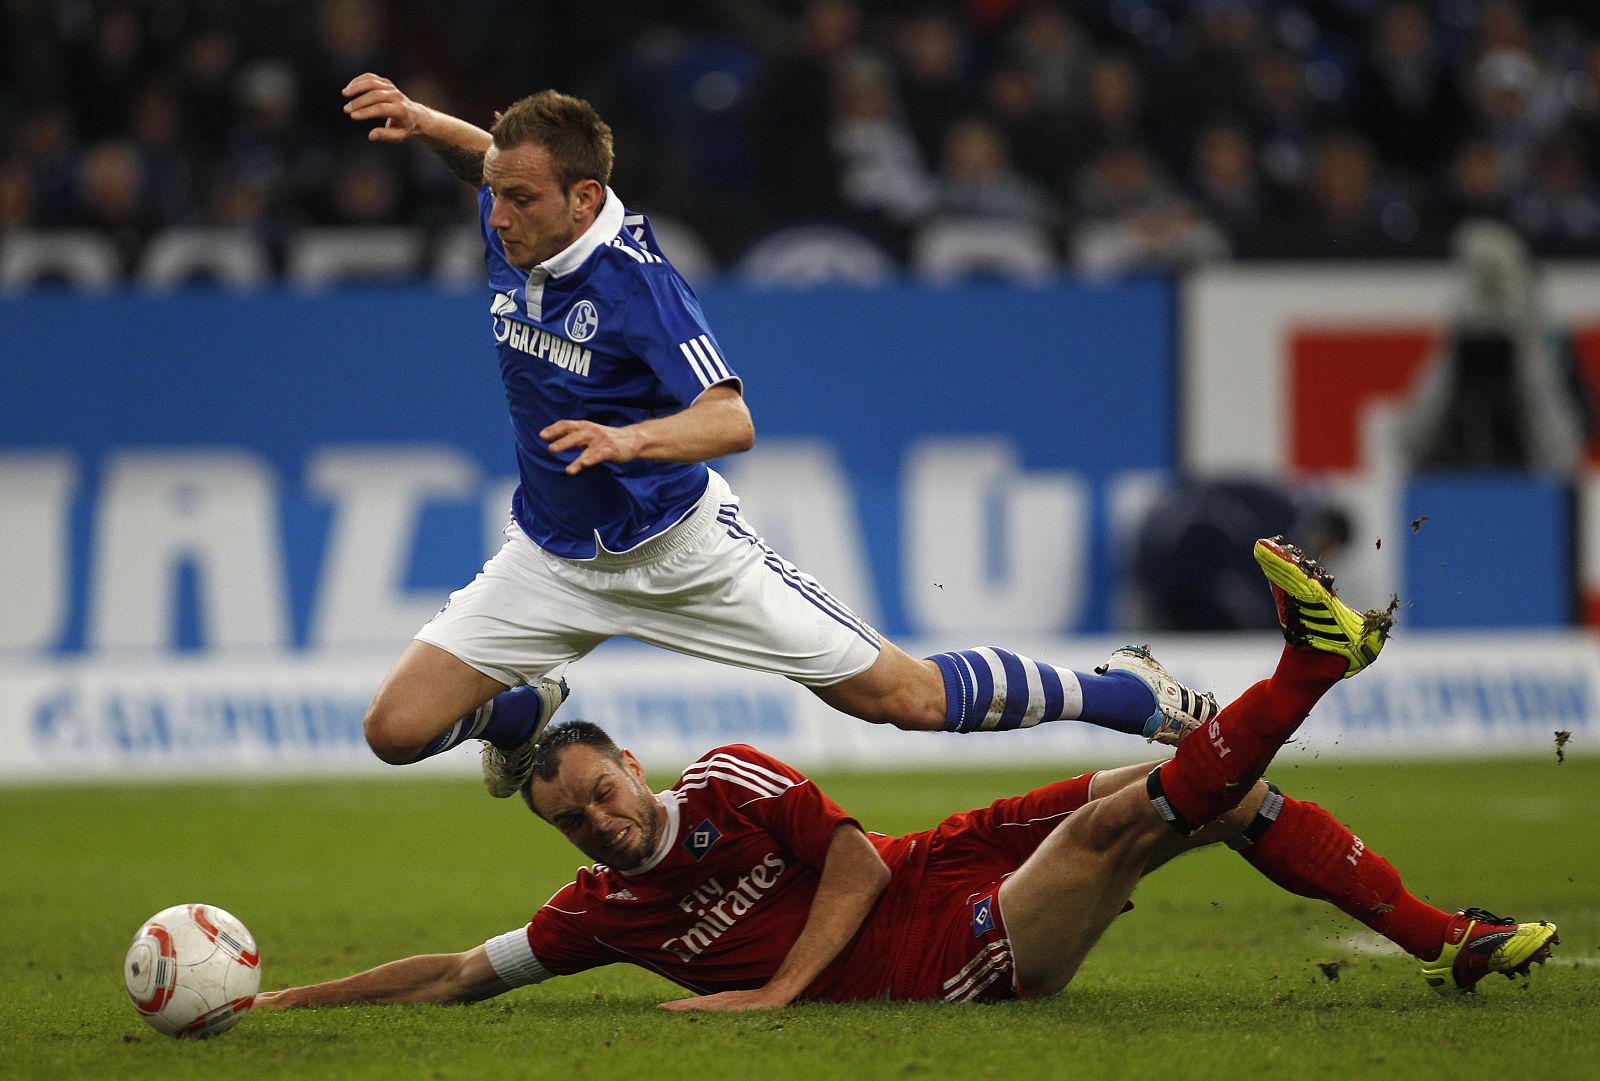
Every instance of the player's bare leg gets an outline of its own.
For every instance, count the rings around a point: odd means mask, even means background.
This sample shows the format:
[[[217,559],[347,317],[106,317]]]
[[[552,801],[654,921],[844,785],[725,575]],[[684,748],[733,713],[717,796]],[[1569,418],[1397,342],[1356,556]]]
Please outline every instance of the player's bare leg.
[[[1217,841],[1256,815],[1265,786],[1250,791],[1242,803],[1214,825],[1186,837],[1175,833],[1155,811],[1140,785],[1135,784],[1095,800],[1070,816],[1000,888],[999,901],[1015,961],[1017,986],[1030,997],[1058,993],[1076,974],[1089,951],[1121,911],[1143,875],[1183,851]]]
[[[499,799],[517,793],[531,766],[534,742],[568,695],[565,680],[542,679],[532,684],[513,688],[474,669],[442,648],[414,639],[378,691],[364,720],[365,736],[375,755],[392,764],[407,764],[441,753],[468,739],[483,739],[482,770],[486,790]]]
[[[477,710],[508,686],[487,676],[437,646],[413,640],[383,682],[364,717],[364,735],[370,747],[379,758],[394,765],[415,762],[426,747],[462,717]]]
[[[1271,790],[1258,776],[1274,752],[1296,729],[1312,703],[1345,673],[1344,659],[1289,648],[1272,680],[1257,684],[1194,737],[1181,744],[1175,757],[1151,772],[1148,766],[1124,767],[1098,775],[1091,787],[1091,802],[1068,818],[1000,888],[999,903],[1011,942],[1018,986],[1030,996],[1058,993],[1074,977],[1091,947],[1122,909],[1143,876],[1184,851],[1239,836],[1257,818]],[[1156,805],[1167,798],[1154,778],[1176,766],[1172,781],[1184,780],[1211,800],[1202,811],[1197,805],[1180,830]]]
[[[1283,796],[1276,788],[1256,779],[1248,798],[1199,830],[1191,828],[1231,802],[1230,793],[1259,773],[1278,745],[1292,733],[1318,697],[1341,678],[1356,674],[1375,660],[1389,630],[1387,613],[1357,614],[1336,598],[1330,577],[1295,547],[1277,538],[1257,544],[1256,555],[1272,586],[1287,644],[1273,679],[1256,685],[1147,779],[1148,804],[1183,838],[1184,846],[1156,845],[1145,874],[1184,848],[1225,839],[1268,879],[1292,893],[1329,902],[1423,961],[1422,972],[1430,986],[1447,994],[1470,991],[1489,972],[1525,976],[1533,963],[1542,963],[1559,940],[1554,925],[1544,922],[1520,924],[1475,908],[1450,916],[1408,893],[1396,869],[1319,806]],[[1108,917],[1102,905],[1076,926],[1056,927],[1035,915],[1052,882],[1051,869],[1033,870],[1025,863],[1029,876],[1011,894],[1022,913],[1021,945],[1012,933],[1021,987],[1054,991],[1070,979],[1102,928],[1086,921]],[[1136,858],[1143,832],[1138,821],[1138,788],[1127,767],[1095,778],[1090,797],[1127,785],[1099,802],[1126,803],[1135,822],[1122,824],[1135,838],[1123,846]],[[1082,890],[1077,867],[1055,873],[1061,887]],[[1024,970],[1024,949],[1045,950],[1047,960]],[[1000,901],[1009,929],[1014,929],[1006,887]],[[1064,827],[1045,842],[1071,843],[1073,836]],[[1069,937],[1038,937],[1041,921],[1048,932]],[[1094,833],[1078,842],[1093,851]]]
[[[1091,801],[1105,797],[1133,785],[1143,785],[1148,774],[1165,760],[1155,760],[1148,762],[1099,770],[1091,778],[1088,791],[1088,797]]]
[[[1258,781],[1251,793],[1235,810],[1208,824],[1190,837],[1191,843],[1154,859],[1145,866],[1146,875],[1156,869],[1173,856],[1192,849],[1218,843],[1236,846],[1247,843],[1241,840],[1253,826],[1258,826],[1267,797],[1275,790],[1264,781]],[[1090,780],[1088,795],[1091,802],[1127,788],[1134,787],[1143,790],[1150,772],[1162,764],[1161,760],[1097,771]]]
[[[999,902],[1011,938],[1018,986],[1031,995],[1055,993],[1073,977],[1087,952],[1123,906],[1142,875],[1177,853],[1206,839],[1203,827],[1220,819],[1233,828],[1257,816],[1265,801],[1261,773],[1319,700],[1334,684],[1372,664],[1384,644],[1390,622],[1380,613],[1357,614],[1335,596],[1331,580],[1312,560],[1280,538],[1258,542],[1255,553],[1272,589],[1287,642],[1272,677],[1257,684],[1179,746],[1173,758],[1150,773],[1143,791],[1130,786],[1089,804],[1066,820],[1001,888]]]
[[[917,660],[885,639],[878,658],[866,671],[832,686],[813,688],[820,698],[836,709],[872,723],[890,724],[909,731],[949,731],[1008,730],[1054,720],[1076,720],[1143,736],[1152,741],[1174,744],[1186,733],[1213,717],[1219,708],[1214,698],[1191,690],[1170,677],[1144,647],[1130,646],[1115,651],[1107,663],[1091,673],[1062,669],[989,646]]]
[[[865,672],[831,686],[813,688],[818,697],[835,709],[871,723],[888,724],[910,731],[937,731],[943,729],[945,718],[945,690],[939,671],[933,661],[915,659],[888,640],[883,640],[879,657]]]
[[[1555,926],[1542,922],[1520,924],[1474,907],[1452,915],[1411,894],[1395,866],[1320,806],[1287,796],[1266,781],[1258,781],[1249,801],[1190,836],[1188,848],[1218,842],[1228,844],[1261,875],[1289,893],[1328,903],[1382,936],[1422,962],[1423,975],[1434,989],[1445,995],[1471,991],[1484,976],[1494,972],[1526,977],[1532,964],[1543,964],[1560,941]],[[1088,787],[1091,801],[1126,788],[1144,788],[1145,778],[1157,762],[1097,772]],[[1149,874],[1177,852],[1150,861],[1144,873]]]

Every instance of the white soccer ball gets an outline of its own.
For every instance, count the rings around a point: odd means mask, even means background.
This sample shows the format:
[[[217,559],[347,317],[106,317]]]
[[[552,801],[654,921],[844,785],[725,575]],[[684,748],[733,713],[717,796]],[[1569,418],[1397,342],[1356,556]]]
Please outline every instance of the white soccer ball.
[[[253,936],[239,920],[216,905],[186,904],[166,908],[149,919],[137,932],[126,954],[124,970],[126,988],[139,1014],[156,1030],[175,1037],[203,1037],[218,1034],[234,1026],[252,1006],[260,984],[260,956]]]

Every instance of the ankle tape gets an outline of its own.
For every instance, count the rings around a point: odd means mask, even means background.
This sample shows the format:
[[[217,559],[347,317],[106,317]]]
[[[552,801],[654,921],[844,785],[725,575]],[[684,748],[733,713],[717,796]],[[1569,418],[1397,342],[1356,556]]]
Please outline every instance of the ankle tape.
[[[1157,814],[1181,835],[1186,837],[1194,833],[1199,827],[1189,821],[1173,807],[1165,793],[1160,777],[1161,768],[1159,765],[1148,774],[1146,784],[1148,797]]]
[[[1284,805],[1284,799],[1279,788],[1267,781],[1268,793],[1256,815],[1252,821],[1239,836],[1227,842],[1228,846],[1237,851],[1243,851],[1257,842],[1279,817]]]

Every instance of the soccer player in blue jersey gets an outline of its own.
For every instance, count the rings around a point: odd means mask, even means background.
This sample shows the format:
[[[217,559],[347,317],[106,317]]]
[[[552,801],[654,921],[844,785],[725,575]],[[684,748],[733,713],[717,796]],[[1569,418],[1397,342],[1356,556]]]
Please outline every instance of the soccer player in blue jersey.
[[[345,112],[354,122],[382,122],[368,133],[374,143],[421,139],[463,180],[477,187],[491,292],[490,324],[508,400],[520,473],[506,543],[418,634],[376,694],[365,720],[367,742],[385,762],[412,763],[474,737],[484,741],[484,782],[496,797],[516,793],[527,776],[534,741],[567,693],[549,674],[615,635],[794,679],[843,713],[909,730],[1007,730],[1059,719],[1079,720],[1171,743],[1216,714],[1216,702],[1177,683],[1140,647],[1125,647],[1093,673],[1065,670],[989,646],[915,659],[883,638],[814,580],[772,550],[741,516],[737,499],[707,461],[751,448],[755,430],[741,388],[690,287],[664,258],[643,215],[629,212],[608,185],[613,156],[611,131],[588,103],[553,91],[535,93],[498,114],[489,132],[411,100],[386,78],[367,72],[344,87]]]

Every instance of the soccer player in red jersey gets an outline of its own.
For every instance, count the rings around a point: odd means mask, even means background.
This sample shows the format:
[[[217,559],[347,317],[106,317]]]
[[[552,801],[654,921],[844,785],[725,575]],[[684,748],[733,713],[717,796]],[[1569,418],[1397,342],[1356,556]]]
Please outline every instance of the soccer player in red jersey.
[[[1257,543],[1256,555],[1269,579],[1287,642],[1274,673],[1181,742],[1171,760],[1086,774],[949,818],[933,829],[894,838],[868,832],[799,772],[747,745],[719,747],[691,766],[673,788],[652,795],[638,761],[590,723],[570,722],[547,731],[522,794],[528,805],[596,862],[546,902],[526,925],[462,953],[411,957],[337,981],[263,994],[258,1008],[362,1002],[458,1002],[484,999],[518,986],[619,961],[651,969],[696,994],[664,1005],[675,1010],[767,1009],[799,1000],[981,1000],[1048,995],[1063,989],[1143,876],[1186,849],[1225,841],[1268,878],[1291,892],[1331,903],[1420,959],[1427,983],[1444,993],[1468,992],[1488,973],[1524,974],[1559,941],[1552,923],[1518,923],[1472,908],[1451,916],[1408,893],[1394,867],[1321,808],[1286,797],[1260,775],[1324,692],[1376,660],[1390,626],[1386,614],[1358,614],[1338,600],[1326,575],[1297,549],[1278,538]]]

